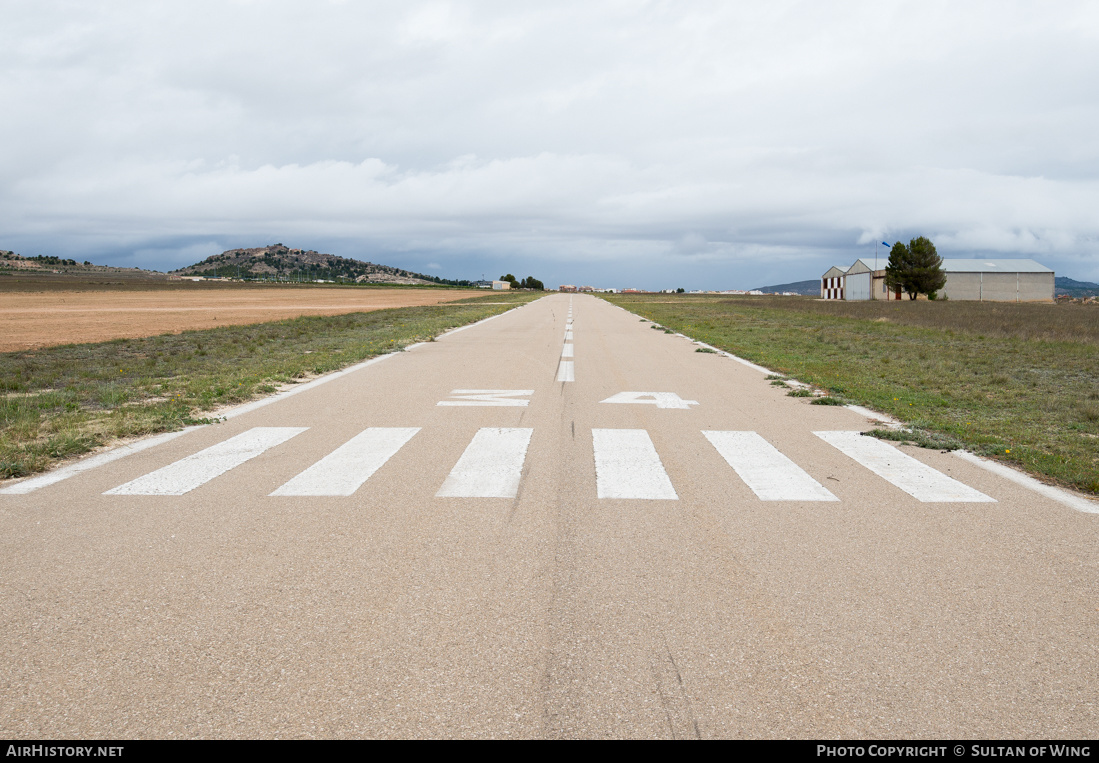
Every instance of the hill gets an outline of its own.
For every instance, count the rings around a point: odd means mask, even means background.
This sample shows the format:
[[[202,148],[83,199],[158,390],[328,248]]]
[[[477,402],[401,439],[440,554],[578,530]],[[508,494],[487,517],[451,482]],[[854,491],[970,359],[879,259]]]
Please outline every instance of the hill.
[[[309,250],[293,249],[280,243],[263,247],[229,250],[187,267],[172,271],[173,275],[305,281],[332,281],[421,285],[447,284],[452,285],[468,285],[467,281],[454,281],[392,267]]]
[[[801,295],[812,296],[820,296],[821,290],[821,283],[820,279],[802,281],[769,286],[756,287],[756,290],[768,293],[772,293],[793,292]]]
[[[1099,296],[1099,284],[1089,282],[1079,281],[1066,277],[1055,277],[1055,295],[1067,295],[1075,298]]]
[[[99,276],[108,276],[136,280],[166,280],[165,274],[158,272],[134,267],[130,268],[96,265],[87,260],[80,262],[73,259],[46,255],[25,256],[8,250],[0,250],[0,274],[49,278],[56,275],[63,275],[84,278]]]

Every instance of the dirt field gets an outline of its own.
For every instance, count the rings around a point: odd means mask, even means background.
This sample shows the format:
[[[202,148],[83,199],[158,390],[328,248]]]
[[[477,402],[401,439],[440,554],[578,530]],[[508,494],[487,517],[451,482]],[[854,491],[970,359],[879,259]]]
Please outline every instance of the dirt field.
[[[0,293],[0,353],[61,344],[103,341],[118,338],[132,338],[230,325],[250,324],[306,315],[332,315],[400,307],[428,305],[468,298],[472,292],[460,290],[258,287],[244,287],[235,289],[193,290],[153,288],[104,291],[82,289]]]

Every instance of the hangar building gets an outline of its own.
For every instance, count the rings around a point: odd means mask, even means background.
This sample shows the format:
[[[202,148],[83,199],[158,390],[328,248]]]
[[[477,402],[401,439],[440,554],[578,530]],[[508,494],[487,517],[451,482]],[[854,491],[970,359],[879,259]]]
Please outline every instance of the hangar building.
[[[947,276],[946,284],[939,294],[951,300],[976,301],[1010,301],[1017,302],[1054,301],[1054,271],[1030,259],[944,259],[941,267]],[[885,269],[875,270],[860,259],[847,268],[832,267],[821,278],[821,299],[864,300],[900,300],[903,296],[901,292],[888,290],[885,281]]]

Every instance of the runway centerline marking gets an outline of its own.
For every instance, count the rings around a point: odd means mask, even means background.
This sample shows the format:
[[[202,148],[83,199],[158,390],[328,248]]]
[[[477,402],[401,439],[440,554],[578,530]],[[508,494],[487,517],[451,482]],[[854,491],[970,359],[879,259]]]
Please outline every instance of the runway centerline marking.
[[[526,453],[533,432],[532,428],[481,428],[475,435],[437,493],[436,497],[514,498],[517,494]]]
[[[838,501],[839,499],[755,431],[703,431],[702,433],[751,490],[763,501]]]
[[[574,357],[574,344],[564,344],[562,350],[561,358],[570,358]]]
[[[625,391],[616,394],[600,402],[602,403],[623,404],[645,404],[654,405],[662,409],[676,409],[689,410],[691,405],[699,405],[698,401],[681,399],[676,393],[666,392],[644,392]]]
[[[561,360],[559,364],[556,381],[561,382],[575,382],[574,361],[566,360]]]
[[[677,500],[678,496],[671,483],[647,431],[642,429],[592,429],[598,498]]]
[[[860,464],[921,502],[996,502],[994,499],[949,477],[904,453],[897,448],[873,437],[864,436],[860,431],[819,431],[814,434]]]
[[[308,427],[256,427],[148,474],[105,492],[106,495],[182,495],[196,488],[274,447],[305,431]]]
[[[437,406],[468,406],[527,407],[530,401],[517,399],[520,395],[528,397],[534,394],[534,390],[503,390],[481,389],[456,389],[451,391],[450,396],[460,398],[456,400],[447,400],[438,402]]]
[[[400,428],[368,428],[274,491],[270,496],[350,496],[409,441],[419,431],[420,427]]]

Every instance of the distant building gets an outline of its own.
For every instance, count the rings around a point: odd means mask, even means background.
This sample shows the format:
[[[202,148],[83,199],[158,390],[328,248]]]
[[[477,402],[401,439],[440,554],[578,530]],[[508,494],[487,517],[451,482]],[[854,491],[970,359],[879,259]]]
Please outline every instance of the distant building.
[[[950,300],[975,301],[1012,301],[1016,302],[1053,301],[1055,272],[1031,259],[943,259],[941,267],[947,277],[946,284],[939,294]],[[878,300],[899,300],[903,298],[902,290],[895,288],[891,291],[886,284],[886,270],[874,270],[859,258],[848,268],[833,266],[821,278],[821,299],[855,301]]]
[[[1021,302],[1042,301],[1054,301],[1055,272],[1031,259],[944,259],[942,268],[947,274],[947,282],[941,293],[952,300],[1007,301]]]
[[[492,283],[492,290],[509,290],[512,284],[508,281],[495,281],[495,279]]]
[[[558,287],[560,292],[567,292],[571,293],[577,291],[577,287],[574,285],[562,285]]]
[[[844,299],[844,278],[846,274],[847,268],[837,266],[833,266],[822,276],[821,285],[821,298],[825,300],[840,300]]]

